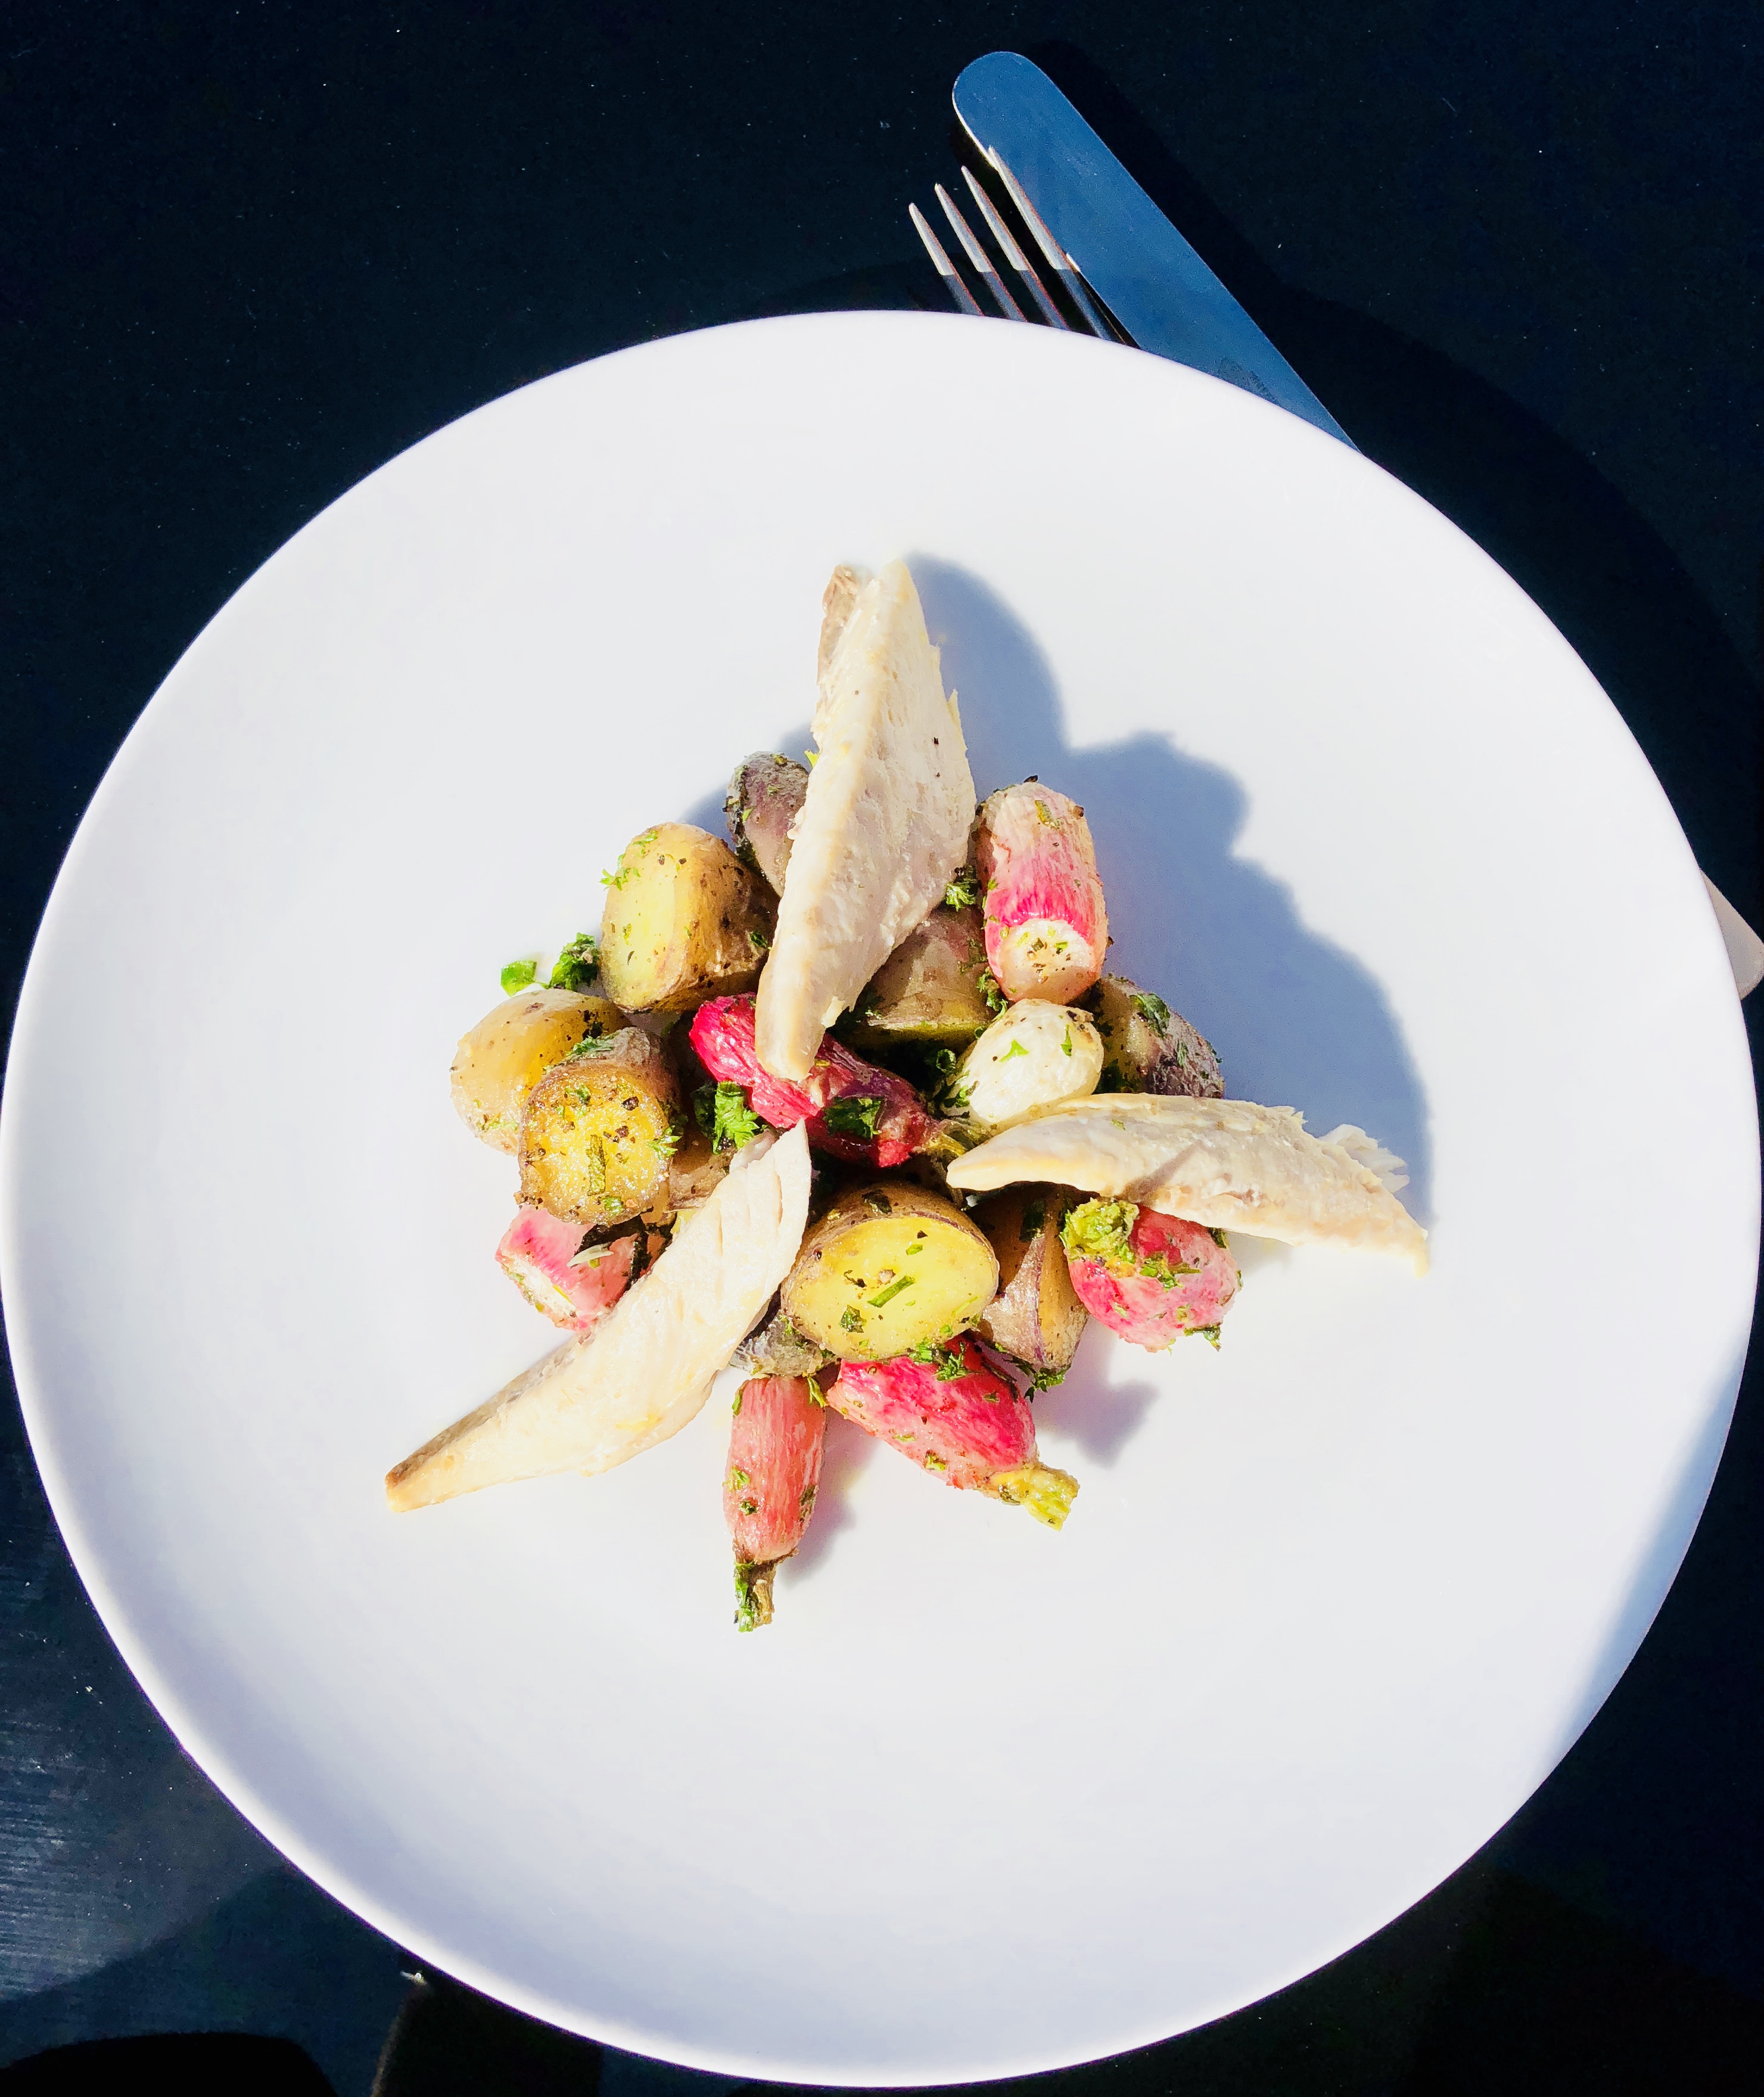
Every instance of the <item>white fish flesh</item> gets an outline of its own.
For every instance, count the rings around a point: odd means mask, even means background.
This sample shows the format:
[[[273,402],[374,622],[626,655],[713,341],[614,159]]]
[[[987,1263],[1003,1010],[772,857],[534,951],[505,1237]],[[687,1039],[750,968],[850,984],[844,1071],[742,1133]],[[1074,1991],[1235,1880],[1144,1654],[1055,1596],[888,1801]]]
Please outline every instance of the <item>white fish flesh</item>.
[[[571,1469],[593,1473],[612,1468],[673,1435],[699,1412],[718,1372],[758,1319],[792,1265],[806,1226],[811,1173],[806,1134],[801,1125],[780,1137],[766,1132],[738,1152],[726,1178],[685,1223],[647,1273],[622,1297],[594,1329],[567,1342],[393,1469],[385,1482],[390,1506],[404,1512],[488,1486]]]
[[[1233,1100],[1110,1093],[1070,1101],[992,1137],[948,1166],[951,1187],[979,1192],[1023,1181],[1051,1182],[1127,1201],[1210,1228],[1237,1230],[1293,1244],[1328,1243],[1401,1253],[1423,1274],[1427,1266],[1426,1233],[1406,1211],[1387,1183],[1400,1173],[1400,1162],[1350,1127],[1320,1139],[1307,1133],[1297,1110]]]
[[[896,560],[860,586],[851,571],[838,571],[826,596],[820,696],[813,725],[820,754],[795,821],[775,933],[757,994],[756,1045],[759,1062],[774,1078],[799,1084],[811,1070],[825,1029],[854,1001],[881,965],[943,899],[947,885],[965,859],[976,798],[955,700],[946,696],[916,589],[905,564]]]

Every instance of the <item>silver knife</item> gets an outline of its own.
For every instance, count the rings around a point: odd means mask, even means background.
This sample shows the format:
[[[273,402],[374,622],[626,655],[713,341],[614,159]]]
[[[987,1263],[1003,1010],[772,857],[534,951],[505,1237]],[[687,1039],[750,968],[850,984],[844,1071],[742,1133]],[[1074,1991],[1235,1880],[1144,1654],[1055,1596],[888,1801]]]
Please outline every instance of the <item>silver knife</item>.
[[[1149,198],[1053,81],[1026,57],[1000,50],[974,61],[958,76],[952,94],[956,114],[981,153],[1000,174],[1022,187],[1073,268],[1097,295],[1136,346],[1222,379],[1272,401],[1346,444],[1352,441],[1194,249]]]
[[[1227,380],[1293,413],[1351,447],[1351,440],[1229,291],[1049,78],[1021,55],[1000,50],[974,61],[959,75],[952,92],[956,114],[975,145],[1009,189],[1039,242],[1053,244],[1047,258],[1092,319],[1095,317],[1068,271],[1088,284],[1136,347]],[[1705,881],[1741,998],[1764,981],[1764,943],[1705,874]]]

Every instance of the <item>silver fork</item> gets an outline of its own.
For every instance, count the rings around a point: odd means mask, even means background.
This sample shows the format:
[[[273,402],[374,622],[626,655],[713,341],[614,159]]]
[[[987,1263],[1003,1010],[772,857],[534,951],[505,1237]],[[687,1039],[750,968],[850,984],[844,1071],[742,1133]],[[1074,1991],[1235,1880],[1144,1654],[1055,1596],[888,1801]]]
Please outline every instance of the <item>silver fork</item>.
[[[1109,341],[1124,338],[1102,317],[1071,263],[1009,170],[995,161],[1000,181],[1057,281],[1084,324],[1084,330]],[[1076,332],[1053,300],[1021,246],[973,171],[964,164],[961,172],[978,214],[1047,325]],[[996,265],[942,183],[933,190],[974,271],[1004,319],[1021,322],[1028,319],[1004,282]],[[982,318],[984,313],[917,204],[908,205],[911,220],[958,311]]]

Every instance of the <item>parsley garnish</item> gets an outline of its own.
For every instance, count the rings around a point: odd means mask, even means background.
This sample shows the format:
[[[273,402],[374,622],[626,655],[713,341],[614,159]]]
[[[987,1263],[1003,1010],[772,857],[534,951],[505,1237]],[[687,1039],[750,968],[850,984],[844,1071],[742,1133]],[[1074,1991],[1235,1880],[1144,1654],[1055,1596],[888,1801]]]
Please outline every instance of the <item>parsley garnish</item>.
[[[759,1133],[764,1123],[749,1108],[746,1092],[740,1084],[727,1080],[698,1088],[692,1096],[694,1118],[716,1150],[742,1148]]]
[[[871,1140],[876,1137],[879,1119],[886,1103],[879,1097],[848,1096],[829,1101],[821,1116],[828,1132],[856,1140]]]
[[[532,983],[537,976],[537,965],[528,959],[510,962],[500,971],[501,987],[505,996],[513,996]]]
[[[981,900],[977,874],[972,868],[965,866],[959,870],[946,887],[943,900],[944,906],[952,910],[975,904]]]
[[[1073,1054],[1073,1048],[1071,1029],[1068,1025],[1061,1045],[1062,1053],[1069,1057]]]
[[[1164,1000],[1151,993],[1140,992],[1134,993],[1133,1002],[1145,1018],[1161,1036],[1167,1035],[1171,1020],[1171,1010]]]
[[[729,1474],[728,1485],[729,1490],[738,1490],[746,1487],[751,1482],[750,1473],[738,1467],[732,1467]]]
[[[1000,987],[989,972],[984,972],[983,980],[979,983],[980,990],[990,1012],[996,1015],[1000,1014],[1009,1009],[1009,1001],[1005,996]]]
[[[864,1323],[860,1311],[854,1307],[848,1307],[842,1314],[839,1322],[841,1329],[848,1333],[857,1333],[863,1329]]]
[[[948,1460],[931,1451],[926,1451],[923,1459],[923,1467],[928,1470],[940,1472],[947,1472]]]
[[[1066,1216],[1061,1233],[1068,1251],[1110,1264],[1135,1264],[1135,1256],[1130,1241],[1138,1215],[1137,1204],[1093,1200],[1075,1206]]]
[[[611,1036],[602,1037],[597,1030],[574,1044],[567,1053],[566,1060],[606,1053],[612,1049],[615,1044]]]
[[[907,1275],[900,1277],[874,1297],[866,1299],[870,1307],[880,1310],[905,1289],[913,1285],[916,1276]]]
[[[1216,1351],[1219,1346],[1220,1326],[1216,1323],[1210,1326],[1193,1328],[1193,1336],[1205,1337]]]
[[[1020,1039],[1013,1039],[1003,1056],[996,1059],[1000,1062],[1007,1061],[1017,1057],[1026,1057],[1027,1053]]]
[[[616,873],[602,870],[600,878],[602,884],[607,888],[622,891],[635,869],[621,867]],[[628,933],[627,926],[624,930]]]
[[[908,1351],[908,1357],[919,1365],[931,1367],[935,1370],[935,1380],[940,1382],[952,1381],[966,1373],[967,1365],[961,1342],[955,1342],[946,1347],[940,1347],[933,1341],[922,1341]]]
[[[549,980],[547,987],[575,992],[582,990],[593,980],[598,967],[597,940],[591,933],[578,933],[561,951]]]

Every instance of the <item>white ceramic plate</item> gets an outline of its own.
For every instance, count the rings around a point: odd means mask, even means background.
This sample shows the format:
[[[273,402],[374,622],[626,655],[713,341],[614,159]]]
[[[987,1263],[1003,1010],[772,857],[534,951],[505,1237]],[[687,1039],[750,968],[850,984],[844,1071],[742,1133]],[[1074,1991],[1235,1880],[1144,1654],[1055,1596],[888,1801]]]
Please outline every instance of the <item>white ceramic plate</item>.
[[[29,969],[5,1099],[3,1281],[32,1440],[77,1563],[121,1650],[180,1737],[241,1810],[323,1886],[425,1959],[558,2024],[702,2068],[828,2084],[955,2082],[1079,2062],[1213,2019],[1317,1967],[1410,1905],[1489,1837],[1574,1740],[1633,1652],[1679,1564],[1718,1456],[1747,1338],[1757,1247],[1754,1102],[1729,967],[1691,856],[1657,783],[1606,698],[1534,606],[1454,528],[1362,457],[1247,395],[1147,356],[1038,330],[876,314],[784,321],[667,340],[532,386],[418,444],[317,519],[245,587],[192,647],[127,741],[71,849]],[[1083,1486],[1064,1534],[926,1478],[837,1422],[822,1510],[764,1634],[738,1637],[718,1498],[727,1406],[624,1470],[520,1486],[401,1518],[383,1508],[383,1471],[550,1344],[492,1262],[512,1172],[454,1122],[446,1080],[454,1038],[494,1001],[499,965],[598,922],[601,869],[646,823],[686,815],[716,827],[724,777],[746,750],[806,745],[821,589],[833,564],[909,556],[965,717],[980,790],[1036,772],[1088,806],[1124,970],[1163,992],[1219,1044],[1235,1092],[1364,1126],[1409,1158],[1435,1265],[1253,1247],[1223,1346],[1148,1357],[1092,1331],[1069,1384],[1038,1401],[1044,1452]]]

